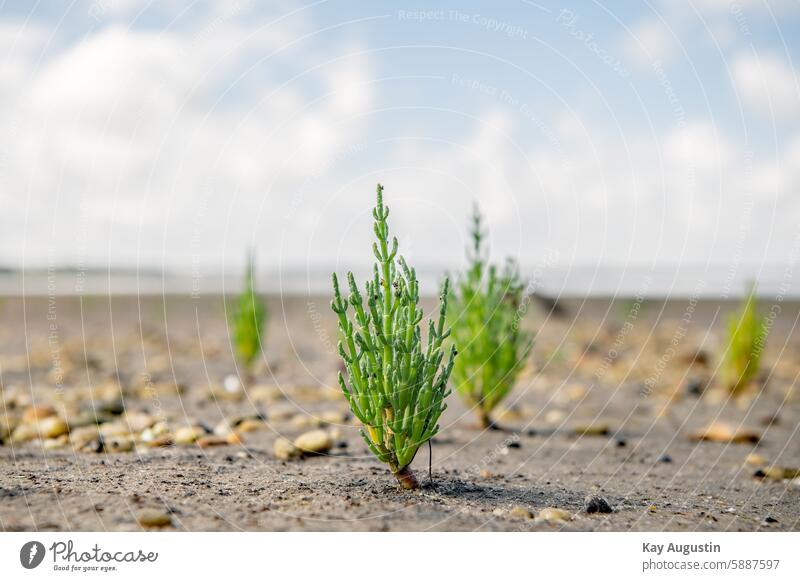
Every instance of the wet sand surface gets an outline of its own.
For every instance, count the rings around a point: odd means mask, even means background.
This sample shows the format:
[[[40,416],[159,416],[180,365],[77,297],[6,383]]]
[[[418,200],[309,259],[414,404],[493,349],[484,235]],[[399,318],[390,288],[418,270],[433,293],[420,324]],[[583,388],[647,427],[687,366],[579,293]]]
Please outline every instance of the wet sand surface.
[[[223,297],[104,297],[6,298],[0,305],[2,404],[0,411],[0,530],[139,530],[143,527],[170,530],[488,530],[739,531],[800,529],[800,485],[792,469],[800,468],[800,393],[796,387],[800,363],[797,303],[783,303],[773,327],[758,380],[744,396],[734,399],[718,386],[725,319],[735,302],[569,300],[559,317],[532,303],[526,324],[537,331],[537,342],[518,386],[496,417],[502,431],[479,431],[471,413],[453,394],[433,445],[430,476],[428,446],[421,448],[413,466],[423,488],[413,492],[400,491],[385,466],[369,455],[336,384],[335,321],[325,297],[268,298],[270,318],[264,355],[242,386],[232,377],[238,371],[230,348]],[[275,457],[275,441],[282,436],[291,440],[311,430],[322,430],[329,441],[323,454],[286,460]],[[603,497],[614,512],[586,512],[587,496]],[[713,424],[717,442],[692,438]],[[558,517],[541,518],[544,508],[563,509]]]

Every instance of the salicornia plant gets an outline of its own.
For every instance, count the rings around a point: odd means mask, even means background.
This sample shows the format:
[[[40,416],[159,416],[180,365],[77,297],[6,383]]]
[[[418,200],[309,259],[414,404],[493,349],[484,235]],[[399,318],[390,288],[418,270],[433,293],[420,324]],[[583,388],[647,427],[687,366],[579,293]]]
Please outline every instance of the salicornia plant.
[[[444,343],[450,332],[445,328],[449,282],[444,281],[438,322],[428,321],[427,337],[424,341],[420,327],[424,312],[419,306],[419,286],[414,268],[409,268],[402,257],[397,257],[398,243],[394,237],[390,244],[388,222],[389,208],[383,204],[383,186],[377,185],[377,204],[373,211],[376,240],[372,247],[377,261],[372,279],[366,282],[364,297],[360,292],[351,272],[347,276],[350,294],[346,301],[342,296],[337,276],[333,275],[334,298],[331,307],[338,316],[342,340],[339,344],[339,352],[346,368],[347,380],[339,372],[339,383],[353,413],[363,424],[362,435],[371,451],[383,462],[387,464],[403,489],[414,489],[419,485],[409,467],[419,448],[438,433],[438,420],[446,406],[444,399],[450,393],[447,385],[455,356],[455,349],[451,347],[445,363]],[[353,309],[352,318],[348,317],[348,307]]]
[[[448,321],[452,330],[452,339],[460,353],[453,370],[454,387],[468,405],[475,409],[482,427],[494,427],[489,414],[512,389],[532,347],[532,335],[522,330],[520,323],[527,309],[524,299],[524,285],[521,281],[516,263],[509,259],[502,271],[493,265],[489,265],[482,247],[484,236],[481,223],[481,216],[476,206],[473,216],[471,233],[472,245],[468,252],[469,268],[460,278],[451,295],[451,307],[448,313]]]
[[[249,253],[247,260],[247,268],[244,281],[244,287],[236,302],[232,307],[230,320],[233,332],[233,337],[236,354],[243,366],[248,370],[261,349],[263,338],[263,329],[267,314],[266,308],[256,292],[254,277],[255,271],[253,255]]]
[[[727,348],[725,354],[724,379],[727,389],[736,396],[746,388],[751,380],[758,372],[761,355],[764,349],[769,329],[764,318],[758,316],[755,284],[751,289],[737,312],[733,313],[728,320]]]

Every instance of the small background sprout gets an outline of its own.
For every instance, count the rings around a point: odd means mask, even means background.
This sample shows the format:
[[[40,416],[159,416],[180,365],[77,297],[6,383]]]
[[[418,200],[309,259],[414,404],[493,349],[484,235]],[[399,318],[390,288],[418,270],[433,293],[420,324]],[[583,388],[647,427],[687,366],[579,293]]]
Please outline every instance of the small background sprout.
[[[427,337],[424,341],[420,326],[424,314],[419,305],[419,286],[415,270],[407,265],[404,259],[397,257],[398,243],[394,237],[390,244],[388,222],[389,208],[383,204],[383,186],[377,185],[377,204],[373,211],[376,240],[372,250],[377,260],[372,280],[366,282],[365,295],[361,294],[351,272],[347,276],[350,294],[346,301],[342,296],[337,275],[333,275],[334,298],[331,307],[337,315],[342,338],[338,348],[346,369],[347,379],[339,372],[339,383],[353,413],[364,424],[361,434],[373,454],[387,464],[403,489],[413,489],[419,486],[410,466],[419,448],[437,434],[439,418],[446,407],[444,400],[449,393],[447,385],[453,366],[455,348],[451,347],[445,360],[444,342],[450,333],[445,327],[448,297],[448,280],[443,284],[438,322],[428,321]],[[353,312],[352,318],[347,316],[350,306]]]
[[[756,288],[754,284],[737,311],[730,315],[728,322],[728,328],[724,365],[724,383],[730,393],[738,395],[746,389],[759,370],[761,355],[765,347],[769,329],[764,318],[757,315],[757,307]]]
[[[247,264],[244,282],[244,287],[236,302],[231,309],[230,323],[233,331],[233,340],[237,357],[248,374],[255,358],[261,351],[263,339],[263,330],[267,315],[266,308],[255,290],[255,270],[253,253],[249,252],[247,258]]]
[[[453,373],[455,388],[464,401],[475,409],[481,426],[485,428],[493,427],[490,414],[512,389],[532,347],[533,335],[521,329],[521,320],[527,309],[523,302],[524,284],[520,279],[517,264],[509,258],[501,272],[495,265],[487,265],[487,258],[483,248],[482,218],[477,206],[473,214],[471,231],[472,245],[468,252],[469,268],[460,278],[451,295],[451,308],[448,314],[448,321],[452,329],[452,339],[459,351]]]

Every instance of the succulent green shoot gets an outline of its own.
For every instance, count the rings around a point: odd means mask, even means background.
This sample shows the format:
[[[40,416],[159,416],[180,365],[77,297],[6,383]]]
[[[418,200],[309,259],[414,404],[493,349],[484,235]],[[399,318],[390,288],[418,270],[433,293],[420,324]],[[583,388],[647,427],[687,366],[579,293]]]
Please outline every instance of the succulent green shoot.
[[[473,213],[471,231],[472,245],[467,254],[469,268],[460,278],[451,296],[451,308],[448,314],[448,322],[452,329],[452,340],[460,352],[454,366],[453,377],[456,390],[465,402],[475,409],[482,427],[493,427],[490,414],[512,389],[526,361],[533,344],[532,334],[521,330],[521,320],[527,309],[524,300],[524,285],[520,278],[517,264],[509,258],[501,272],[495,265],[489,265],[483,248],[484,234],[480,210],[476,206]]]
[[[756,288],[754,284],[748,294],[736,312],[730,315],[728,322],[727,348],[725,352],[724,381],[727,388],[732,394],[737,395],[743,391],[757,374],[759,369],[761,356],[766,343],[769,330],[766,320],[757,314],[757,305]]]
[[[419,448],[436,435],[439,429],[438,421],[446,406],[444,401],[449,392],[447,385],[456,355],[455,348],[451,347],[446,357],[444,343],[450,333],[445,327],[449,289],[446,279],[442,289],[438,321],[428,321],[427,337],[423,339],[421,325],[424,314],[419,305],[419,286],[416,273],[398,254],[398,239],[389,237],[389,208],[383,203],[383,187],[378,183],[376,205],[373,211],[375,240],[373,253],[377,261],[374,265],[372,279],[366,282],[364,296],[360,291],[351,272],[346,276],[350,296],[343,298],[337,275],[333,274],[334,299],[330,305],[338,317],[341,336],[338,349],[346,370],[347,379],[339,372],[339,383],[353,413],[363,425],[361,433],[368,447],[379,460],[387,464],[403,488],[414,489],[419,485],[409,467]]]
[[[252,252],[248,254],[246,271],[244,281],[244,287],[236,302],[231,309],[230,323],[233,331],[233,339],[236,353],[242,365],[249,370],[252,363],[261,350],[263,339],[263,330],[267,315],[266,308],[255,290],[255,273],[254,258]]]

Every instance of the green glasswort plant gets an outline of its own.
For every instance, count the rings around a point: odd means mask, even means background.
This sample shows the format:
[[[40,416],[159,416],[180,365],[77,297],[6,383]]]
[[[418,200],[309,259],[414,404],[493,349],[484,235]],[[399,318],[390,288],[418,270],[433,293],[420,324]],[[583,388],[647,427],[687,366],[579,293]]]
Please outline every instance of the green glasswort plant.
[[[261,349],[263,338],[263,329],[267,314],[266,308],[257,294],[255,289],[254,274],[255,270],[253,255],[249,253],[247,259],[247,268],[244,281],[244,287],[236,302],[232,307],[230,321],[233,332],[233,337],[236,353],[243,366],[248,370]]]
[[[339,352],[344,362],[348,380],[339,372],[339,383],[353,413],[364,424],[361,433],[369,448],[381,461],[387,464],[403,489],[413,489],[419,486],[409,467],[420,447],[437,434],[439,427],[438,420],[446,405],[443,400],[449,393],[447,385],[455,356],[455,349],[451,347],[445,364],[443,343],[450,333],[445,328],[449,282],[444,281],[438,322],[428,321],[427,339],[423,341],[420,325],[424,314],[419,305],[419,287],[415,271],[407,265],[403,258],[397,258],[398,242],[394,237],[389,244],[388,209],[383,203],[383,186],[377,185],[377,204],[373,211],[376,240],[372,247],[377,261],[372,279],[366,282],[365,302],[350,272],[347,276],[350,293],[347,301],[342,297],[337,276],[333,275],[334,298],[331,305],[338,318],[342,339],[339,343]],[[353,309],[352,321],[348,316],[348,307]]]
[[[461,277],[451,296],[451,308],[448,314],[448,322],[452,330],[452,339],[460,352],[454,367],[453,376],[456,390],[467,403],[475,409],[482,427],[486,428],[495,427],[490,418],[492,411],[512,389],[532,347],[533,339],[531,334],[521,330],[521,320],[527,309],[523,301],[524,285],[520,279],[516,263],[509,259],[501,272],[495,265],[489,265],[482,247],[484,238],[481,216],[476,206],[472,221],[472,247],[468,252],[469,268]]]
[[[757,373],[759,368],[761,355],[765,345],[769,330],[765,319],[758,316],[757,311],[757,302],[755,285],[753,285],[738,311],[732,314],[728,320],[727,348],[725,354],[724,379],[726,387],[732,394],[737,395],[746,388]]]

